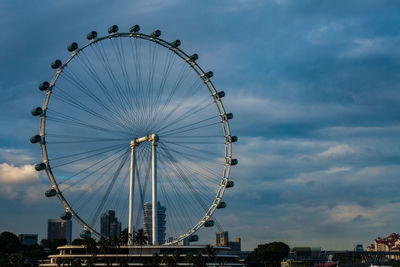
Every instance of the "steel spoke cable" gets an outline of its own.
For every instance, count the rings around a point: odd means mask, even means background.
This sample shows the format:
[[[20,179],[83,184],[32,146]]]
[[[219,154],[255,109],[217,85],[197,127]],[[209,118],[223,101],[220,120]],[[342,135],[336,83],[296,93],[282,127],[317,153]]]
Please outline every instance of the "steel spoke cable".
[[[127,159],[129,155],[129,148],[125,153],[124,157],[122,158],[118,167],[114,173],[112,178],[102,199],[94,213],[91,218],[92,218],[90,221],[90,225],[94,225],[100,214],[103,209],[104,206],[115,183],[115,182],[119,175],[122,168],[126,162]]]
[[[66,192],[66,191],[84,181],[91,176],[95,175],[98,172],[103,169],[107,167],[109,167],[106,171],[101,174],[96,180],[96,184],[107,172],[109,172],[113,165],[114,166],[118,160],[119,159],[120,159],[122,155],[121,154],[117,155],[122,151],[119,151],[112,156],[117,156],[114,158],[110,157],[106,159],[110,159],[110,160],[101,166],[97,168],[96,169],[85,176],[69,185],[67,185],[67,187],[62,190],[62,193]]]
[[[179,210],[181,210],[181,216],[177,216],[177,218],[184,218],[187,220],[192,217],[190,211],[195,211],[196,209],[193,205],[193,204],[190,199],[189,199],[179,190],[177,188],[173,181],[173,179],[168,173],[164,173],[164,178],[168,183],[170,187],[175,194],[176,198],[180,200],[176,202],[179,207]],[[187,209],[183,203],[187,203],[191,205],[192,206],[189,212]],[[190,230],[191,225],[192,225],[190,221],[186,221],[186,228]],[[163,158],[160,162],[165,162]]]
[[[113,145],[99,148],[95,149],[93,149],[81,152],[70,154],[65,155],[53,158],[50,158],[49,161],[54,161],[67,158],[73,157],[77,156],[91,153],[101,151],[107,150],[111,148],[117,148],[122,146],[123,144],[119,145]]]
[[[168,135],[172,132],[173,132],[190,127],[194,125],[197,125],[210,120],[217,118],[219,116],[214,116],[204,119],[202,119],[202,120],[187,124],[188,125],[181,126],[177,128],[169,130],[165,132],[161,132],[162,134],[167,136]]]
[[[171,127],[175,125],[179,122],[183,122],[188,119],[195,115],[197,115],[202,111],[203,111],[214,103],[207,101],[208,99],[203,100],[205,101],[199,102],[195,108],[191,107],[190,111],[184,112],[182,112],[182,114],[178,116],[172,121],[167,123],[161,128],[157,131],[162,131]]]
[[[108,123],[110,123],[118,127],[123,131],[131,131],[131,128],[129,128],[125,125],[119,121],[115,120],[110,120],[110,118],[108,118],[96,112],[82,104],[77,101],[71,102],[71,99],[69,99],[64,96],[65,97],[60,97],[56,94],[55,93],[54,97],[59,100],[76,108],[84,111],[89,114],[102,120]],[[76,118],[67,115],[49,108],[47,108],[53,112],[57,112],[60,116],[60,114],[69,118],[73,121],[81,121]],[[86,122],[81,122],[84,123]]]
[[[90,165],[87,167],[83,168],[83,169],[76,172],[65,179],[64,179],[62,183],[59,183],[59,185],[67,182],[73,178],[77,176],[86,171],[87,171],[95,166],[108,159],[110,158],[105,157],[107,158],[103,158]],[[124,148],[121,149],[115,152],[111,155],[109,156],[112,156],[124,150]]]
[[[125,145],[120,145],[118,146],[113,146],[113,147],[106,150],[104,150],[100,152],[95,153],[87,156],[76,159],[75,159],[71,161],[56,165],[57,166],[52,166],[52,169],[58,168],[59,167],[68,165],[72,163],[74,163],[80,161],[84,159],[92,158],[92,157],[107,153],[111,151],[113,151],[124,146]]]
[[[164,144],[163,145],[159,147],[164,150],[169,150],[167,151],[175,152],[175,154],[181,156],[186,159],[195,160],[198,158],[198,155],[194,156],[193,153],[190,153],[179,151],[175,149],[173,149],[168,146]],[[204,169],[209,171],[210,177],[217,177],[221,175],[219,173],[212,170],[211,169],[204,166]],[[201,158],[205,160],[205,162],[209,162],[210,161],[210,157],[203,157]],[[214,165],[218,165],[220,164],[216,164]]]
[[[205,128],[207,128],[211,126],[221,124],[221,122],[214,122],[216,123],[212,123],[196,127],[195,127],[188,129],[180,131],[168,133],[171,135],[173,135],[187,132],[200,129]]]
[[[196,189],[185,174],[185,172],[176,164],[176,160],[171,154],[168,150],[164,150],[170,162],[177,174],[179,174],[178,177],[182,180],[189,190],[189,192],[192,192],[196,201],[200,204],[202,208],[206,211],[208,210],[208,207],[200,195],[197,188]]]

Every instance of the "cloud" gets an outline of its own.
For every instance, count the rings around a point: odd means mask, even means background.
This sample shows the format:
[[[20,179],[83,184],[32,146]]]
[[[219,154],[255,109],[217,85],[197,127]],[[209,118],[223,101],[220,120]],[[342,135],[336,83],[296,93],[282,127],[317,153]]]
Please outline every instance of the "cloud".
[[[0,163],[0,183],[5,184],[18,184],[31,183],[38,182],[39,180],[39,176],[38,172],[36,172],[33,165],[25,165],[18,167],[19,166],[10,165],[6,163],[2,163],[1,165]]]
[[[352,147],[347,144],[338,144],[340,145],[336,145],[320,153],[320,156],[325,157],[332,157],[348,155],[357,153],[357,149],[356,149]]]

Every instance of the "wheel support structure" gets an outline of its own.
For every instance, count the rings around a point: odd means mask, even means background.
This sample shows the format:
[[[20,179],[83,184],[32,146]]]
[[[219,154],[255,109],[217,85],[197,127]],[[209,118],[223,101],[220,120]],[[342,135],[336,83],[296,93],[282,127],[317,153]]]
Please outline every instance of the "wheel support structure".
[[[158,222],[157,217],[158,211],[157,188],[157,163],[156,150],[158,139],[159,141],[158,135],[152,134],[140,138],[136,138],[130,141],[130,147],[131,154],[130,167],[130,183],[129,206],[129,211],[128,234],[128,245],[133,245],[133,237],[134,233],[133,216],[134,189],[135,179],[135,147],[139,145],[143,142],[149,141],[152,145],[152,209],[152,239],[151,241],[153,245],[158,245]]]

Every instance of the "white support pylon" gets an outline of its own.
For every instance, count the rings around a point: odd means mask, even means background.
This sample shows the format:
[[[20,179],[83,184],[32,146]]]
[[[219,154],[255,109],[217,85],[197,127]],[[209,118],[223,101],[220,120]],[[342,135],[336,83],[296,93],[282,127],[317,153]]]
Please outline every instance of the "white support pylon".
[[[158,136],[154,134],[153,133],[151,143],[152,141],[152,245],[158,245],[158,214],[157,190],[157,173],[156,154],[156,148],[157,144],[156,143],[158,140]]]
[[[135,151],[136,141],[134,140],[130,142],[131,151],[130,172],[130,185],[129,206],[129,213],[128,234],[128,245],[133,245],[133,236],[134,232],[133,225],[133,221],[134,193],[135,178],[134,175],[134,163]]]

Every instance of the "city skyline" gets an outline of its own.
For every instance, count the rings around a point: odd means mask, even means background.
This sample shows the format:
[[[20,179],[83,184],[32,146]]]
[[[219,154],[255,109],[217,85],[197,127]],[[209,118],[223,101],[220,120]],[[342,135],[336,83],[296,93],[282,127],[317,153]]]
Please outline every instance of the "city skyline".
[[[105,33],[108,27],[114,24],[127,31],[134,24],[140,24],[144,32],[149,33],[158,28],[162,30],[164,38],[170,41],[180,38],[184,49],[198,53],[201,64],[214,72],[213,81],[218,89],[226,92],[224,103],[234,115],[232,131],[240,138],[232,153],[239,159],[239,165],[230,173],[236,185],[223,197],[228,207],[215,215],[224,230],[241,237],[243,250],[250,250],[258,244],[277,240],[287,242],[291,247],[306,244],[313,244],[330,249],[350,249],[360,242],[365,246],[377,236],[385,236],[397,231],[399,201],[396,189],[400,182],[398,175],[400,153],[399,144],[399,106],[400,34],[398,28],[400,5],[392,2],[364,1],[360,3],[318,1],[295,2],[282,0],[270,1],[233,1],[228,3],[213,1],[207,6],[179,1],[164,2],[152,0],[145,3],[122,1],[111,7],[106,1],[59,3],[4,2],[0,4],[0,21],[5,28],[5,34],[1,41],[0,105],[5,112],[0,123],[0,212],[8,216],[0,223],[0,230],[18,233],[38,233],[40,238],[45,238],[47,219],[56,217],[64,211],[57,201],[44,197],[44,193],[49,187],[47,179],[31,167],[41,159],[38,147],[29,144],[29,137],[37,133],[37,120],[29,115],[30,110],[40,104],[43,98],[37,87],[40,82],[51,79],[52,74],[49,64],[56,58],[66,59],[66,46],[73,41],[84,43],[86,33],[92,30]],[[199,232],[200,243],[212,243],[217,227]],[[79,236],[80,228],[74,222],[72,239]]]

